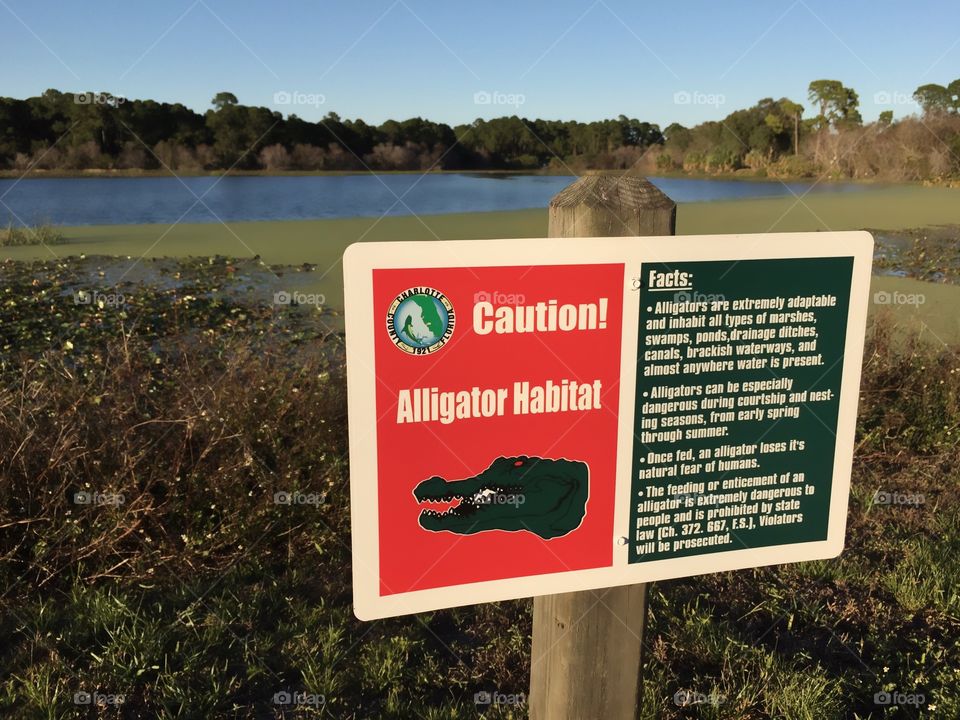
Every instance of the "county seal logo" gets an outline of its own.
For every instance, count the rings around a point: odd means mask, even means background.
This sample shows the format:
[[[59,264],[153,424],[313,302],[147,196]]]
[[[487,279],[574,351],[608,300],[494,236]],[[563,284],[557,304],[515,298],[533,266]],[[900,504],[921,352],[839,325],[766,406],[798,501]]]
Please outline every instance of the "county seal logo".
[[[453,305],[442,292],[430,287],[414,287],[399,293],[392,302],[387,313],[387,329],[392,342],[405,353],[416,355],[431,354],[441,349],[452,336],[455,324],[455,315]]]

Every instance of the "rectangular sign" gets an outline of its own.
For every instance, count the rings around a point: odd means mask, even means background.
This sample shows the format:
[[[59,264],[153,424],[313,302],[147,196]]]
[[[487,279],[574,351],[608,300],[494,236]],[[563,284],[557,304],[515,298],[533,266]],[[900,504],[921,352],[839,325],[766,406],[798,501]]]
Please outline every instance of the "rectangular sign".
[[[344,256],[355,614],[371,619],[467,604],[620,585],[748,567],[834,557],[843,547],[873,243],[867,232],[744,235],[357,243]]]

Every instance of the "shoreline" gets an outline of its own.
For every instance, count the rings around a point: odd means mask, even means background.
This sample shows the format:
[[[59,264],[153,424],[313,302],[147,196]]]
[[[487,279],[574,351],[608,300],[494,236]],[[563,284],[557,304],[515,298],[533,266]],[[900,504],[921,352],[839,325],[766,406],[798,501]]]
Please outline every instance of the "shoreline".
[[[520,175],[543,176],[573,176],[566,172],[556,172],[544,170],[508,169],[447,170],[443,169],[417,170],[293,170],[279,171],[257,170],[185,170],[173,172],[168,169],[100,169],[78,170],[48,170],[34,169],[23,171],[4,169],[0,170],[0,179],[74,179],[97,178],[216,177],[234,176],[239,177],[333,177],[367,175],[372,173],[378,175],[477,175],[505,176]]]
[[[648,178],[732,181],[751,183],[768,183],[854,184],[872,186],[894,185],[916,187],[956,187],[960,179],[930,180],[890,180],[879,178],[857,178],[802,176],[772,176],[738,171],[712,174],[671,171],[647,173],[636,173],[629,170],[614,170],[592,169],[582,171],[581,175],[572,174],[565,169],[455,169],[403,170],[292,170],[280,171],[258,170],[186,170],[174,172],[166,169],[113,169],[57,170],[31,169],[27,171],[0,169],[0,180],[79,179],[116,179],[210,177],[336,177],[373,175],[460,175],[501,177],[524,176],[557,177],[577,177],[599,174],[641,175]]]
[[[677,235],[842,230],[905,230],[943,225],[960,225],[960,188],[897,184],[879,187],[872,193],[792,195],[678,202]],[[319,234],[343,235],[356,228],[359,237],[370,240],[409,239],[477,239],[499,237],[545,237],[547,221],[546,207],[499,210],[313,218],[238,220],[180,223],[167,222],[75,225],[51,224],[67,236],[69,242],[55,247],[68,247],[78,243],[169,231],[175,235],[189,232],[202,241],[229,228],[255,232],[283,229],[299,234],[303,229],[313,229]],[[12,250],[43,250],[41,245],[0,246],[0,260]],[[421,218],[435,222],[435,228],[425,227]]]

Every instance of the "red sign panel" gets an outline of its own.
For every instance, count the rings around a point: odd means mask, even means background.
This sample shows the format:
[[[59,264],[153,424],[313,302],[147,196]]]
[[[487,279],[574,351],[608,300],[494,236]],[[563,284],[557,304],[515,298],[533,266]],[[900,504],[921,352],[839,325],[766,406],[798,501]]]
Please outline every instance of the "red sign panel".
[[[373,277],[374,312],[380,315],[383,331],[375,334],[380,592],[384,595],[497,579],[610,566],[612,551],[622,324],[620,299],[623,283],[623,264],[374,270]],[[578,488],[572,506],[586,497],[581,518],[576,507],[560,528],[538,527],[536,505],[561,499],[533,496],[527,484],[548,467],[540,460],[562,460],[586,465],[587,488]],[[472,499],[503,505],[505,518],[494,527],[477,529],[467,522]],[[430,478],[440,478],[431,498],[415,497],[415,489]],[[507,473],[487,472],[502,457],[517,469]],[[454,492],[464,497],[441,498]]]

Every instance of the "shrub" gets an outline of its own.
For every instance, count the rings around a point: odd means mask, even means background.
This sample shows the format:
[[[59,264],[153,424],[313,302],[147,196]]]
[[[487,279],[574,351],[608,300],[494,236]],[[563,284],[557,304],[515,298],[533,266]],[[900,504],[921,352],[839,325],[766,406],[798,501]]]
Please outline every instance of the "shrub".
[[[656,164],[657,170],[664,171],[669,171],[677,169],[677,164],[669,153],[665,152],[662,152],[657,155]]]
[[[34,227],[22,226],[16,226],[11,222],[4,228],[0,229],[0,246],[50,245],[67,243],[66,238],[60,230],[49,224],[41,224]]]

